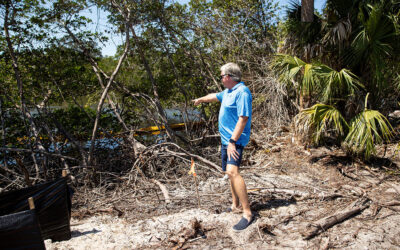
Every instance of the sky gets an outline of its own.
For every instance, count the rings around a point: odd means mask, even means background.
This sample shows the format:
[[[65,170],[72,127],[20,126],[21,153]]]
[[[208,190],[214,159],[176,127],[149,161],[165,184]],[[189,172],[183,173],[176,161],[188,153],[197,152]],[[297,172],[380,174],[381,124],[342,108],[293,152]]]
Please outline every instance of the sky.
[[[103,31],[107,28],[106,24],[106,20],[107,14],[102,11],[96,9],[92,9],[87,11],[86,15],[94,20],[94,25],[93,23],[94,28],[98,31]],[[116,53],[116,49],[118,45],[122,43],[123,38],[113,35],[115,36],[109,36],[109,41],[102,45],[102,52],[103,56],[112,56]],[[284,7],[289,5],[292,0],[275,0],[283,8],[280,14],[284,16],[285,12]],[[326,1],[326,0],[314,0],[314,6],[320,13]],[[179,3],[184,4],[189,2],[189,0],[177,0]],[[300,2],[302,0],[296,0]]]
[[[326,2],[326,0],[314,0],[314,8],[318,10],[320,13],[323,7]],[[292,2],[293,0],[280,0],[276,0],[281,7],[288,6],[290,2]],[[294,0],[295,1],[301,2],[301,0]],[[348,0],[351,1],[353,0]]]

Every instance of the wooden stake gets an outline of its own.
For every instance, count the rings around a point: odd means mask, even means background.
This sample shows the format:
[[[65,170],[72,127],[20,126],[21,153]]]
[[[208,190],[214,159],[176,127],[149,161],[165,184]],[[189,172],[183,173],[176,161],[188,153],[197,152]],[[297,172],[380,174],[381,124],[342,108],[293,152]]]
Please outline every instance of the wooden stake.
[[[34,201],[32,197],[29,197],[28,200],[29,206],[31,210],[35,209]]]
[[[196,187],[196,191],[198,202],[198,208],[200,208],[200,198],[198,188],[197,180],[196,175],[194,175],[194,179]]]

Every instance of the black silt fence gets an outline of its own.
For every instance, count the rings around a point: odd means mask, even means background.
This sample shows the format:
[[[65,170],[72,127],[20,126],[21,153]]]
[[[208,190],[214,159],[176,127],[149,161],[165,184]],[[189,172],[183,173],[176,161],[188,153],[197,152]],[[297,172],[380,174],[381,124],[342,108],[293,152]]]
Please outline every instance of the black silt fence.
[[[43,240],[48,239],[55,241],[69,240],[71,237],[70,225],[71,203],[71,193],[67,183],[66,176],[57,180],[22,189],[0,194],[0,216],[8,215],[26,210],[29,210],[28,198],[32,197],[34,201]]]
[[[0,249],[16,249],[14,250],[31,249],[40,250],[45,249],[44,241],[43,241],[36,212],[35,210],[27,210],[21,212],[0,216]]]

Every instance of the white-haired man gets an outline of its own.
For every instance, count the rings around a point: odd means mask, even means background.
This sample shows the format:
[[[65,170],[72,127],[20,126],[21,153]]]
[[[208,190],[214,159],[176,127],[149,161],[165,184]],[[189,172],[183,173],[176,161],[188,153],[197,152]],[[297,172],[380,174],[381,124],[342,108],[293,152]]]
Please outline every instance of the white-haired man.
[[[251,224],[253,217],[250,207],[245,183],[239,172],[239,168],[242,158],[243,149],[249,142],[251,126],[252,106],[252,96],[250,91],[241,80],[241,71],[239,66],[234,63],[227,63],[220,68],[221,72],[221,80],[226,89],[222,92],[209,94],[200,98],[193,100],[195,106],[201,103],[216,102],[221,102],[221,107],[219,113],[219,130],[221,138],[221,148],[222,168],[226,173],[230,180],[230,185],[232,196],[232,205],[228,211],[240,211],[240,203],[243,210],[243,216],[239,222],[233,226],[233,230],[237,231],[241,231],[245,229]]]

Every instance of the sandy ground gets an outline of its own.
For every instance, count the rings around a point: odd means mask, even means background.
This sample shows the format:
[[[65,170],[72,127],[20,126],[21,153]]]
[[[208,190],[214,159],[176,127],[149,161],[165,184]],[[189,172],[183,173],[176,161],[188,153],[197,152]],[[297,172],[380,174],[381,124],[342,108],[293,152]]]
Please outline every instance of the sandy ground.
[[[141,203],[132,201],[128,209],[138,209],[137,215],[119,217],[115,215],[95,214],[90,217],[81,219],[73,218],[71,222],[72,240],[60,242],[45,241],[47,249],[212,249],[400,249],[400,207],[398,203],[400,199],[400,182],[398,176],[399,169],[397,160],[384,161],[367,164],[350,161],[339,151],[325,148],[317,149],[307,149],[292,143],[289,136],[272,141],[267,147],[255,150],[242,169],[242,175],[246,181],[252,209],[257,215],[253,224],[245,232],[235,233],[232,228],[242,215],[224,212],[229,203],[228,181],[214,176],[204,178],[199,183],[199,191],[202,202],[201,209],[195,208],[197,204],[194,189],[189,190],[182,185],[173,187],[165,184],[173,201],[169,206],[163,205],[163,214],[145,214],[139,208]],[[339,213],[359,205],[357,201],[365,201],[365,209],[326,229],[310,239],[306,240],[303,234],[314,224],[324,218],[333,218]],[[200,231],[193,226],[193,221],[198,221]]]

